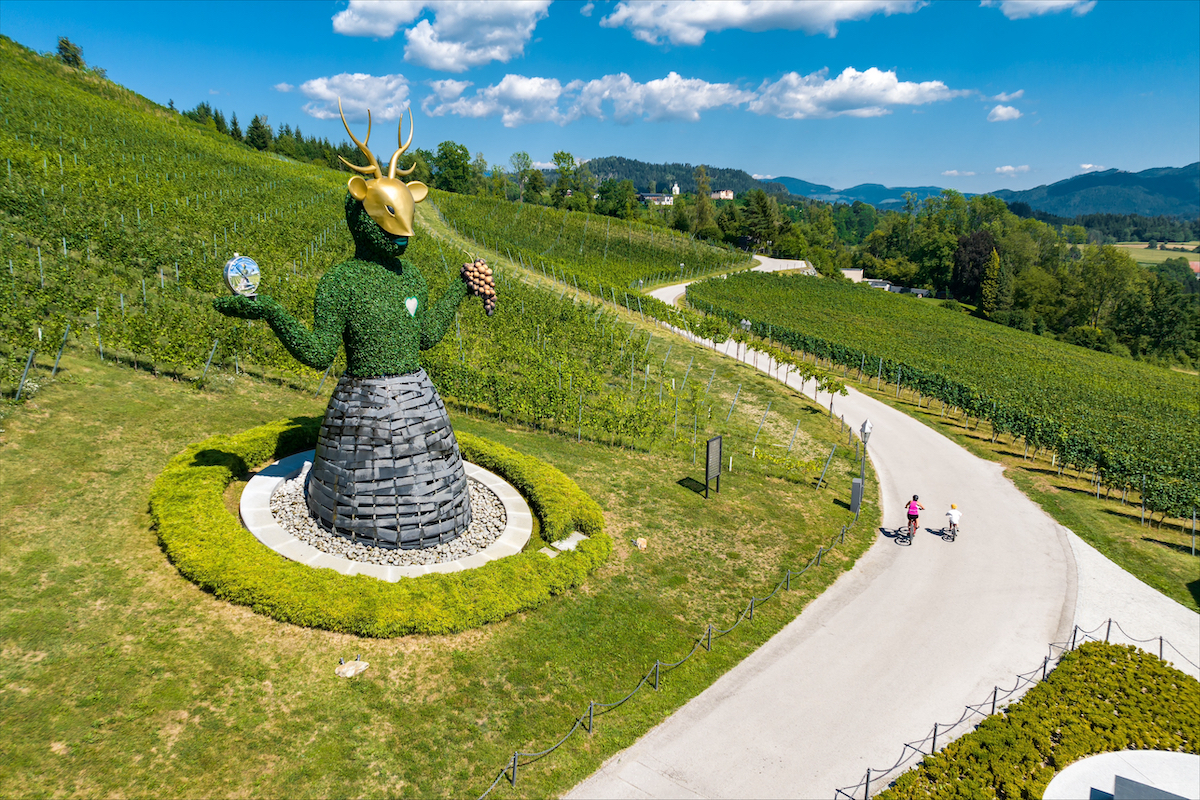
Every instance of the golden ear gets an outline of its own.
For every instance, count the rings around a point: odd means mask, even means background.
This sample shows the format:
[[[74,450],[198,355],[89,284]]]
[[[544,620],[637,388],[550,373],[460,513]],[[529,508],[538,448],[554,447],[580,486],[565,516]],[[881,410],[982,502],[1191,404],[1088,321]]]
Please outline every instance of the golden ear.
[[[361,201],[367,196],[368,190],[366,181],[361,176],[354,176],[348,182],[348,189],[351,195],[357,200]]]
[[[424,200],[428,193],[428,187],[420,181],[414,181],[406,184],[412,195],[414,202],[420,202]]]

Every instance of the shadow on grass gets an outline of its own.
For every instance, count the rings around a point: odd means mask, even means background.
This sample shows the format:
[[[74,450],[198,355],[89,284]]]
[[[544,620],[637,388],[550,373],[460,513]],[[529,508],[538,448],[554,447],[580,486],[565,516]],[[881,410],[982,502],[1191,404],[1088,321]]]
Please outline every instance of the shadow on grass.
[[[1190,544],[1181,544],[1168,542],[1148,537],[1142,537],[1142,541],[1153,543],[1175,551],[1187,555],[1192,555],[1192,549]]]
[[[690,490],[698,494],[703,495],[705,492],[705,485],[691,477],[685,477],[677,481],[677,485]]]
[[[1200,578],[1186,585],[1191,594],[1197,605],[1200,605]]]

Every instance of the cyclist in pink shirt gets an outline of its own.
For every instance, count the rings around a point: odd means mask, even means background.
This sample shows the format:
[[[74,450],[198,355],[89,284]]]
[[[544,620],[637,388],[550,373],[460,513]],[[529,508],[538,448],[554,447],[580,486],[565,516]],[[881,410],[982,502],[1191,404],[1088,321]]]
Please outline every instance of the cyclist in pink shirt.
[[[908,503],[906,508],[910,534],[915,533],[918,523],[919,512],[925,509],[918,501],[919,497],[914,494],[911,501]]]

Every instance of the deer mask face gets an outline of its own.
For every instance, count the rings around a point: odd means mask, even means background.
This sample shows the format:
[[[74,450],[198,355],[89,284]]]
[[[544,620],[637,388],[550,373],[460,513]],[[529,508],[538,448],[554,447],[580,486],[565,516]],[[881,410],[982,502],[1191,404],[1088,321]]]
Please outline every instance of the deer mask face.
[[[413,135],[413,121],[410,107],[410,134],[407,142],[402,142],[398,128],[398,140],[399,148],[392,156],[385,177],[378,161],[368,148],[371,126],[371,118],[368,110],[368,131],[365,140],[359,141],[350,130],[342,112],[342,120],[347,132],[372,165],[364,167],[354,165],[339,156],[346,165],[357,172],[374,177],[368,180],[357,174],[348,183],[348,190],[355,199],[361,201],[366,212],[384,231],[395,236],[408,237],[413,236],[413,216],[415,205],[426,197],[428,188],[420,181],[404,182],[395,176],[408,176],[415,169],[415,165],[405,170],[397,170],[398,160],[411,143]],[[339,100],[339,113],[342,108]]]

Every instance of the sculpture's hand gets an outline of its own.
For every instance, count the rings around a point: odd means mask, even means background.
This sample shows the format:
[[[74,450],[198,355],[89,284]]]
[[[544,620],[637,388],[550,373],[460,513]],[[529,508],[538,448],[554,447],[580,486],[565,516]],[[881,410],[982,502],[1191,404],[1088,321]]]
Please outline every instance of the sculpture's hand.
[[[253,299],[242,295],[235,295],[215,298],[212,302],[214,308],[219,312],[227,316],[248,319],[263,319],[267,313],[267,306],[264,300],[266,296],[259,296]]]
[[[493,272],[482,259],[477,259],[476,262],[464,264],[461,270],[461,276],[471,294],[483,297],[484,309],[488,316],[494,315],[497,303],[497,296],[494,279]]]

